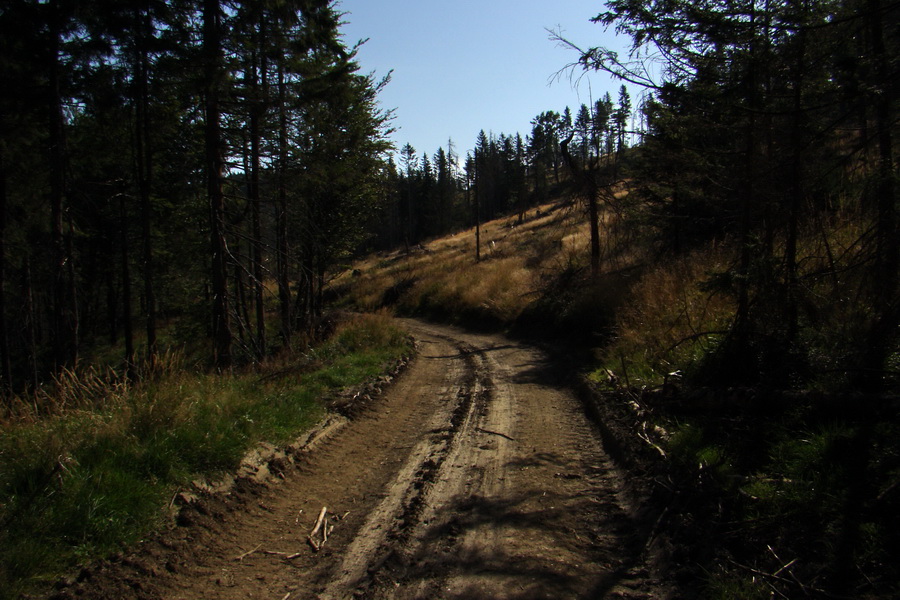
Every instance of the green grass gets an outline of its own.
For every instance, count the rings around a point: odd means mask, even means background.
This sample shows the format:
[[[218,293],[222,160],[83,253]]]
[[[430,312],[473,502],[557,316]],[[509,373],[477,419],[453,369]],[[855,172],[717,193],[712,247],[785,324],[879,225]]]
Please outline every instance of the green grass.
[[[246,452],[262,440],[279,445],[291,441],[324,416],[324,398],[341,388],[355,386],[383,372],[387,365],[409,351],[407,337],[384,316],[368,315],[340,325],[331,340],[295,360],[307,368],[295,368],[294,361],[286,356],[262,371],[219,375],[170,368],[165,375],[133,385],[110,385],[104,394],[95,373],[80,379],[74,374],[65,377],[64,402],[56,403],[53,415],[29,414],[3,423],[0,446],[0,598],[14,598],[60,576],[79,562],[111,553],[141,538],[164,522],[165,508],[175,491],[198,477],[213,478],[236,467]]]
[[[758,579],[744,577],[733,571],[725,571],[709,574],[703,597],[709,600],[770,600],[773,596],[771,589],[766,586],[764,582]]]

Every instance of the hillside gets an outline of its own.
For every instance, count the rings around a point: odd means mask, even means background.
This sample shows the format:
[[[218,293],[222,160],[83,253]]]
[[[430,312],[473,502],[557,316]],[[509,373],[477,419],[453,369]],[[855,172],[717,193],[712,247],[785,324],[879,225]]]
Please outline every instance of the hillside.
[[[400,315],[418,315],[480,328],[505,329],[520,327],[556,329],[563,328],[568,334],[581,335],[592,329],[586,339],[603,334],[610,326],[610,313],[641,264],[642,256],[619,251],[609,240],[603,277],[595,282],[590,281],[588,270],[589,234],[583,207],[570,200],[562,199],[527,210],[521,217],[513,215],[484,223],[480,228],[481,256],[476,260],[476,230],[472,228],[418,245],[407,254],[403,249],[373,254],[359,261],[332,281],[331,293],[338,298],[338,305],[348,305],[367,312],[385,307]],[[611,211],[604,220],[611,238],[616,235],[615,220]]]

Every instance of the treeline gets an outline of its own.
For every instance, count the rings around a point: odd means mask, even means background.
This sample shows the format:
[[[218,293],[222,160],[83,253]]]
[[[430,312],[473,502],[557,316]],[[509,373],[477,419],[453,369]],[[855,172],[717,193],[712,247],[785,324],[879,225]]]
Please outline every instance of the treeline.
[[[340,15],[329,0],[46,0],[12,0],[0,12],[0,383],[8,391],[37,386],[53,373],[76,364],[84,349],[102,342],[124,345],[124,363],[130,367],[159,353],[161,324],[179,316],[175,342],[213,337],[216,366],[259,359],[313,323],[320,310],[326,269],[357,245],[383,191],[390,115],[377,108],[376,95],[384,82],[359,74],[354,54],[339,35]],[[265,320],[266,304],[277,306],[277,319]]]
[[[737,308],[725,340],[717,344],[700,379],[707,382],[779,385],[800,385],[815,373],[860,389],[879,389],[896,378],[900,296],[897,289],[900,252],[897,205],[897,96],[900,83],[900,4],[880,0],[718,1],[687,2],[611,0],[595,21],[634,38],[631,60],[600,47],[581,51],[581,67],[605,70],[652,92],[645,109],[647,129],[632,175],[641,209],[663,254],[678,255],[714,239],[736,249],[730,270],[710,276],[709,293],[729,295]],[[696,332],[715,340],[722,332]],[[643,62],[650,55],[662,62]]]
[[[529,136],[479,133],[472,150],[463,157],[459,156],[452,140],[431,155],[424,151],[421,155],[408,143],[400,150],[399,164],[393,164],[386,181],[386,193],[380,219],[373,225],[374,237],[369,243],[369,248],[411,247],[427,239],[463,229],[504,215],[518,214],[520,220],[529,208],[537,206],[553,197],[550,190],[569,180],[562,150],[562,142],[573,138],[579,161],[586,165],[613,159],[627,147],[630,134],[628,129],[632,114],[631,100],[626,88],[622,85],[616,104],[608,93],[591,105],[582,104],[574,116],[567,106],[562,113],[546,110],[531,120],[532,129]]]

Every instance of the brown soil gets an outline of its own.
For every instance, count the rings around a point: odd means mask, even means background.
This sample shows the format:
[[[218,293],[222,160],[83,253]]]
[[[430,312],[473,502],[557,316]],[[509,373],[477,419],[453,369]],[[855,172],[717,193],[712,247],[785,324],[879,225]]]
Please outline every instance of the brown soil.
[[[182,509],[177,526],[125,556],[84,569],[78,577],[60,583],[57,597],[186,599],[415,598],[632,598],[672,598],[671,588],[656,576],[633,501],[626,492],[625,479],[605,451],[598,431],[584,415],[582,404],[560,379],[559,371],[539,349],[496,335],[478,335],[415,321],[405,322],[418,342],[419,354],[395,384],[342,425],[328,429],[300,460],[264,484],[240,477],[229,495],[206,495]],[[322,508],[327,506],[329,537],[317,553],[306,541]]]

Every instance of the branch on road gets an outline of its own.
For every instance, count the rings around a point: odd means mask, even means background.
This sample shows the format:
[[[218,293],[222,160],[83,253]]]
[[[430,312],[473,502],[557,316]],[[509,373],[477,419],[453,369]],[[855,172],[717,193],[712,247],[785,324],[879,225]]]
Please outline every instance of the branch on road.
[[[515,441],[515,439],[506,434],[502,433],[481,428],[476,428],[476,431],[483,433],[488,434],[494,435],[502,437],[511,441]]]

